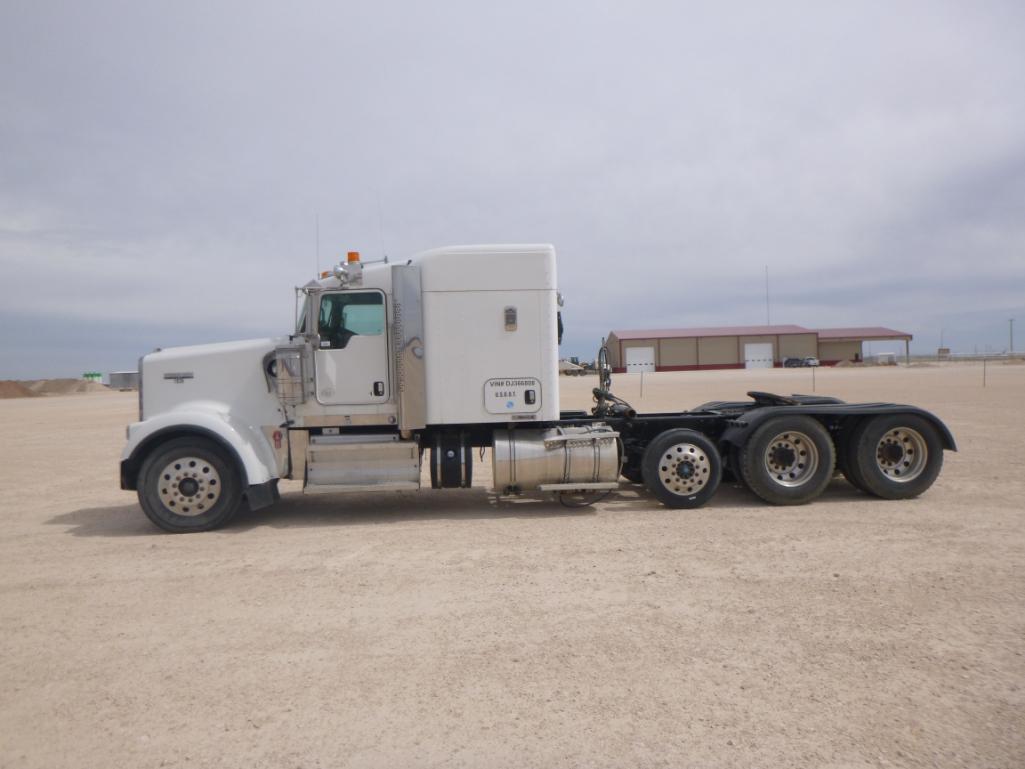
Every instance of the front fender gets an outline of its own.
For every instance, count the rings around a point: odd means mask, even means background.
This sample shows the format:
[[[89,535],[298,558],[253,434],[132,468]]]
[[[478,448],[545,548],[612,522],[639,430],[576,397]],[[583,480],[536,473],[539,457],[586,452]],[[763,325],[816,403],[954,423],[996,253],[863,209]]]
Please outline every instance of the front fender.
[[[128,426],[128,439],[121,456],[122,474],[122,488],[134,489],[138,470],[146,453],[163,440],[181,435],[194,434],[209,438],[220,444],[235,457],[243,477],[243,486],[254,486],[267,483],[279,477],[275,452],[259,427],[244,424],[222,411],[194,406],[193,408],[170,411]]]

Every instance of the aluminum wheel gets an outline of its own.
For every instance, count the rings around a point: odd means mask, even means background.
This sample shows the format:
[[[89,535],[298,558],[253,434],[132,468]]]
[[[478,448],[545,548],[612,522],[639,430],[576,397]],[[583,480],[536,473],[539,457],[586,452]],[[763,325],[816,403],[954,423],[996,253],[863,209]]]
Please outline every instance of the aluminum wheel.
[[[926,441],[918,431],[907,427],[901,427],[887,431],[880,439],[875,450],[876,464],[880,472],[894,481],[904,483],[914,480],[921,475],[928,462],[928,450]]]
[[[711,475],[711,463],[706,451],[701,447],[688,442],[672,444],[662,453],[658,473],[659,480],[663,487],[676,494],[687,495],[695,494],[705,487]]]
[[[186,456],[171,461],[160,471],[159,498],[165,509],[177,515],[186,516],[200,515],[208,511],[217,501],[221,494],[222,482],[219,474],[211,462],[198,457]]]
[[[786,487],[799,487],[808,482],[815,474],[819,465],[819,453],[812,439],[802,432],[788,431],[774,436],[769,442],[763,457],[766,472],[779,484]]]

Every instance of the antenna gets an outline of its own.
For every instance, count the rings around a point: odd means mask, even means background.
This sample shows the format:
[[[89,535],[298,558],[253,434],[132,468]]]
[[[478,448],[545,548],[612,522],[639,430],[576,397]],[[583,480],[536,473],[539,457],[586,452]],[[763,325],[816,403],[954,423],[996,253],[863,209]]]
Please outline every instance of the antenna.
[[[320,272],[320,239],[319,212],[315,216],[315,241],[316,245],[315,252],[315,264],[314,279],[318,279]]]
[[[386,263],[387,260],[387,256],[383,240],[383,223],[381,199],[379,191],[375,191],[377,206],[377,218],[379,242],[381,253]]]

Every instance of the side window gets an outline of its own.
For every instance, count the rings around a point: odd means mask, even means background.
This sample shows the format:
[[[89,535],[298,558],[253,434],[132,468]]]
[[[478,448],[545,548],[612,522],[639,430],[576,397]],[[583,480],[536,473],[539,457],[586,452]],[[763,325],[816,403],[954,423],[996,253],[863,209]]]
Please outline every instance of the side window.
[[[343,349],[347,346],[352,336],[379,336],[385,333],[385,318],[383,293],[375,292],[343,293],[326,294],[321,298],[318,329],[322,348]]]

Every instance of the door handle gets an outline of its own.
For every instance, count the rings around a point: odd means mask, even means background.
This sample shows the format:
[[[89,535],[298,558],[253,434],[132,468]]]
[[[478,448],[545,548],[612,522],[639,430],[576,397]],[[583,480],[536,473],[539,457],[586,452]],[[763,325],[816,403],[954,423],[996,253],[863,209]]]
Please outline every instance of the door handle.
[[[373,396],[383,396],[385,392],[384,385],[384,381],[375,381],[373,384]]]

